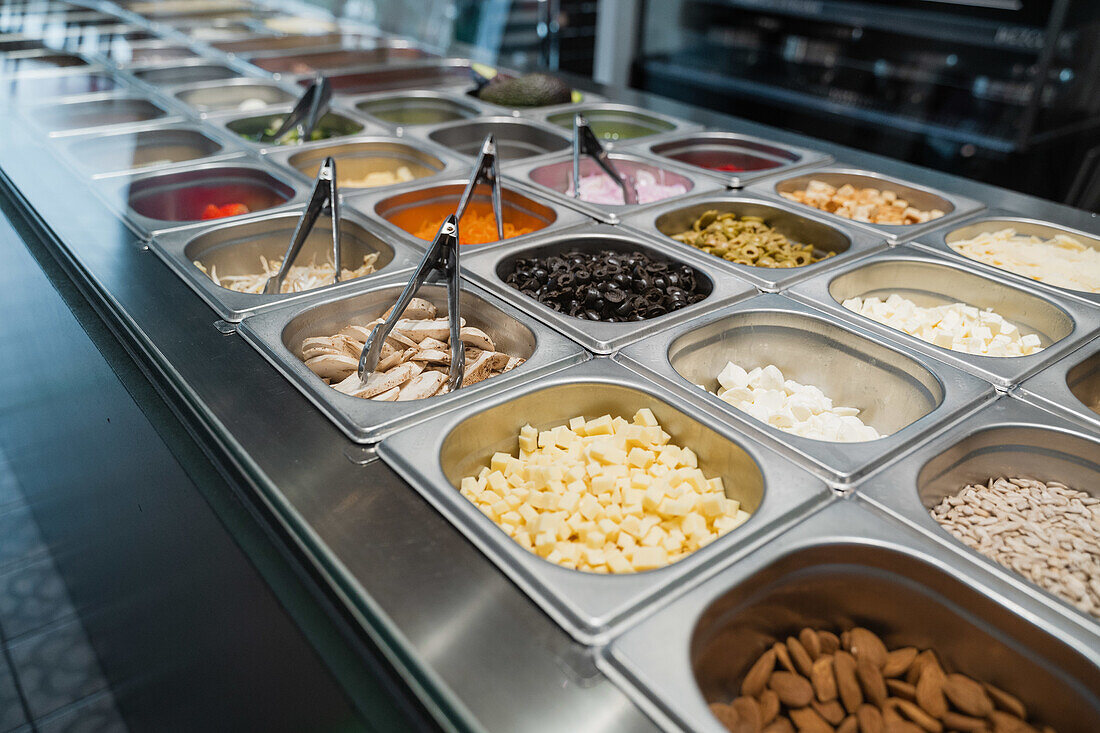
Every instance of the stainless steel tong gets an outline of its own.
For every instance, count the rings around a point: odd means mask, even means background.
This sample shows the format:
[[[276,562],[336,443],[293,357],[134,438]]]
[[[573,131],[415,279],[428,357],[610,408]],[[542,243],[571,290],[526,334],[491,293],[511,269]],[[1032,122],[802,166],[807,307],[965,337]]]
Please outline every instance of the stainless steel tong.
[[[282,123],[273,135],[261,135],[260,142],[269,142],[279,140],[297,126],[300,142],[307,142],[310,135],[327,110],[332,97],[332,85],[326,77],[318,77],[307,88],[290,113],[283,119]]]
[[[443,222],[432,243],[417,267],[408,283],[382,324],[375,327],[364,345],[358,365],[358,377],[364,383],[377,367],[385,340],[402,317],[406,308],[432,272],[438,271],[444,276],[448,293],[448,314],[451,362],[448,373],[448,392],[460,388],[464,377],[465,357],[464,347],[461,339],[459,247],[458,240],[458,217],[453,213]]]
[[[299,220],[278,272],[268,279],[263,292],[268,295],[280,293],[284,279],[327,204],[329,204],[332,230],[333,261],[335,269],[334,284],[339,282],[342,267],[341,252],[340,212],[337,185],[336,161],[331,157],[327,157],[319,169],[310,200]]]
[[[503,229],[502,198],[499,171],[499,164],[493,135],[489,133],[484,140],[477,158],[474,164],[472,176],[461,196],[455,214],[460,221],[466,210],[478,185],[485,184],[491,186],[491,195],[492,205],[499,241],[504,239]]]
[[[638,200],[636,191],[632,181],[627,176],[623,176],[614,165],[584,116],[578,113],[574,118],[573,153],[573,197],[580,199],[580,163],[582,155],[587,155],[593,158],[601,168],[623,190],[624,204],[637,204]]]

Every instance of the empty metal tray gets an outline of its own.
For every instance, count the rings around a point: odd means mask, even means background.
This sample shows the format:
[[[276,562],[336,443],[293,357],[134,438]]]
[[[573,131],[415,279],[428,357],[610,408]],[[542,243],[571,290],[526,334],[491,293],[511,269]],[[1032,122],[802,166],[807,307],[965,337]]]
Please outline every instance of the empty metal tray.
[[[298,302],[320,294],[345,292],[351,289],[363,290],[367,281],[383,280],[412,268],[419,260],[420,255],[400,241],[381,237],[365,219],[352,212],[342,211],[341,240],[343,265],[355,269],[366,255],[377,251],[376,273],[306,291],[273,295],[242,293],[218,285],[194,265],[197,260],[209,269],[214,265],[220,275],[249,274],[259,272],[261,256],[271,261],[281,260],[292,237],[302,212],[300,208],[250,218],[211,222],[210,226],[163,233],[153,238],[151,246],[225,321],[236,322],[250,314],[274,307]],[[329,218],[321,217],[295,261],[331,261],[332,244]]]
[[[245,319],[239,329],[244,337],[353,441],[372,444],[398,428],[488,399],[510,383],[543,378],[549,373],[586,358],[584,351],[542,324],[527,317],[473,285],[465,283],[461,292],[461,313],[467,324],[481,329],[492,337],[498,350],[526,358],[525,363],[508,372],[438,397],[398,402],[384,402],[343,395],[312,372],[300,358],[302,339],[311,336],[329,336],[350,324],[364,325],[379,317],[395,303],[405,284],[404,279],[391,279],[385,283],[355,288],[355,292],[332,293],[307,300],[298,306],[271,310]],[[417,295],[434,303],[442,314],[446,314],[447,288],[428,284]]]
[[[765,443],[834,483],[848,484],[907,449],[968,409],[994,396],[990,385],[970,375],[879,342],[871,332],[838,323],[811,308],[778,295],[761,295],[712,312],[628,346],[614,357],[667,386],[687,403],[721,420],[760,434]],[[810,439],[777,429],[724,402],[715,395],[718,374],[730,360],[747,370],[774,364],[786,378],[819,388],[836,404],[860,409],[859,418],[883,434],[878,440],[846,443]]]
[[[1039,293],[994,274],[977,274],[956,260],[942,258],[914,248],[905,247],[876,254],[793,286],[789,294],[848,322],[852,322],[935,358],[976,374],[1003,389],[1010,387],[1077,347],[1100,329],[1100,312],[1074,301]],[[1024,334],[1033,333],[1041,338],[1043,350],[1027,356],[1003,357],[974,355],[940,347],[850,311],[842,305],[844,300],[854,297],[878,297],[884,300],[894,292],[925,308],[960,302],[982,309],[989,308],[1019,327]]]
[[[571,144],[569,139],[554,128],[530,121],[512,117],[497,116],[458,121],[434,127],[417,129],[412,134],[432,141],[470,159],[476,158],[487,135],[493,134],[502,169],[508,170],[511,162],[540,156],[569,149]]]
[[[355,67],[380,66],[435,57],[435,55],[415,47],[405,41],[386,41],[369,48],[328,50],[290,55],[283,54],[256,56],[249,59],[250,64],[271,73],[298,75],[331,72]]]
[[[547,612],[583,643],[600,643],[612,628],[644,603],[669,594],[719,560],[742,556],[829,497],[826,485],[751,440],[706,416],[690,415],[673,404],[653,384],[609,360],[598,358],[493,394],[446,415],[437,416],[382,441],[378,453]],[[610,575],[589,573],[561,567],[527,551],[458,492],[461,477],[475,474],[498,451],[515,454],[519,429],[528,423],[540,430],[563,424],[579,414],[591,419],[606,414],[630,419],[640,409],[649,407],[675,444],[692,448],[705,475],[722,477],[728,496],[739,500],[752,515],[744,524],[672,565],[644,572]]]
[[[0,81],[0,98],[12,99],[16,105],[36,104],[43,99],[58,98],[78,95],[112,91],[123,85],[107,72],[70,72],[61,70],[48,75],[18,76]]]
[[[792,268],[773,268],[737,264],[704,252],[716,267],[727,269],[752,282],[763,291],[779,291],[794,283],[816,275],[821,271],[887,247],[885,238],[854,227],[849,227],[800,211],[796,213],[791,206],[770,200],[729,193],[716,192],[656,205],[641,212],[625,215],[622,219],[623,225],[657,237],[673,246],[696,250],[693,246],[674,241],[671,235],[690,230],[694,222],[704,213],[711,210],[743,216],[756,216],[795,243],[813,245],[817,254],[834,253],[832,257],[804,266]]]
[[[144,168],[158,167],[211,157],[227,151],[222,142],[209,136],[201,127],[191,124],[164,126],[101,135],[95,134],[74,139],[66,145],[65,151],[76,166],[95,176]]]
[[[740,279],[721,272],[707,272],[695,257],[613,226],[591,223],[540,236],[534,235],[526,245],[496,248],[464,258],[463,263],[467,275],[538,318],[558,329],[597,354],[609,354],[648,335],[696,317],[734,301],[756,294],[755,288]],[[517,259],[556,254],[573,249],[586,251],[613,250],[623,252],[638,250],[650,256],[688,265],[695,269],[703,288],[710,288],[703,300],[667,314],[643,321],[614,323],[583,320],[556,311],[506,284],[503,279]]]
[[[133,76],[146,83],[159,87],[171,87],[199,82],[216,81],[238,78],[244,75],[236,70],[224,65],[212,63],[199,63],[167,67],[157,67],[137,70],[132,72]]]
[[[630,105],[610,103],[578,104],[548,112],[537,116],[549,124],[572,131],[575,114],[581,113],[585,116],[597,137],[610,147],[626,144],[645,137],[689,129],[697,129],[699,125],[684,120]]]
[[[1013,395],[1031,403],[1039,405],[1060,414],[1068,416],[1088,426],[1096,433],[1100,433],[1100,340],[1094,339],[1075,352],[1065,357],[1029,379],[1013,391]]]
[[[225,53],[238,54],[283,52],[300,49],[316,49],[332,47],[355,48],[375,42],[374,36],[356,33],[334,33],[330,34],[258,37],[252,36],[212,42],[208,45]]]
[[[78,98],[61,102],[40,105],[26,110],[26,114],[32,123],[51,133],[66,133],[100,127],[124,125],[168,118],[170,114],[169,110],[146,98],[128,95],[110,94],[91,99]]]
[[[203,113],[235,110],[243,113],[273,105],[281,105],[292,104],[295,100],[294,95],[272,82],[243,78],[212,83],[208,82],[187,86],[175,91],[174,96],[185,104]]]
[[[387,92],[368,95],[349,101],[357,110],[382,125],[394,126],[399,133],[405,128],[443,123],[475,117],[482,113],[482,107],[472,100],[451,93],[425,90],[413,90],[396,94]]]

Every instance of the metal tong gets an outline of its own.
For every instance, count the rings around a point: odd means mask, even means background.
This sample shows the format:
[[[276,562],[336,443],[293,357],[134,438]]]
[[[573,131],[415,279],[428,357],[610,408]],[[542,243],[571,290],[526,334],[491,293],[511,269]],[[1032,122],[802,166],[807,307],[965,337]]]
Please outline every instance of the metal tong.
[[[580,199],[580,161],[582,155],[587,155],[593,158],[606,174],[623,190],[624,204],[637,204],[638,200],[635,188],[629,177],[621,175],[610,159],[607,153],[598,139],[591,129],[587,120],[582,114],[578,113],[574,118],[573,153],[573,197]]]
[[[455,214],[460,221],[471,200],[476,187],[483,183],[491,187],[491,194],[492,206],[498,234],[498,240],[504,240],[503,228],[502,199],[499,170],[499,164],[493,135],[489,133],[484,140],[474,166],[471,178],[461,196]]]
[[[332,85],[326,77],[318,77],[307,88],[290,113],[283,119],[282,123],[275,133],[269,136],[265,134],[260,137],[260,142],[269,142],[279,140],[297,126],[300,142],[307,142],[310,135],[327,110],[332,97]]]
[[[465,359],[464,347],[461,339],[458,217],[452,213],[442,224],[428,250],[418,265],[411,278],[382,324],[375,327],[364,345],[358,364],[358,375],[361,382],[365,382],[377,367],[383,345],[411,301],[433,271],[441,272],[446,280],[448,295],[448,314],[451,361],[448,372],[448,392],[460,388],[464,377]]]
[[[336,164],[333,157],[327,157],[320,166],[309,202],[299,220],[281,265],[277,273],[268,279],[264,289],[264,294],[279,294],[284,280],[291,267],[327,204],[329,205],[331,219],[334,272],[334,284],[339,282],[342,268],[341,251],[340,211],[337,184]]]

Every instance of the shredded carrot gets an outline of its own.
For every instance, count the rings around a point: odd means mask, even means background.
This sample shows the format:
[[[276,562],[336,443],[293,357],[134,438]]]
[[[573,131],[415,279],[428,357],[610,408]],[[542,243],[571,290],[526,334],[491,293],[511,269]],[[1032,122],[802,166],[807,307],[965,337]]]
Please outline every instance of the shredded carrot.
[[[483,214],[469,208],[459,223],[459,243],[465,245],[489,243],[498,241],[495,220],[491,212]],[[425,219],[416,230],[412,232],[416,237],[426,240],[433,240],[443,221],[442,217],[438,220]],[[509,222],[504,221],[503,228],[505,239],[533,232],[533,228],[524,226],[518,227]]]

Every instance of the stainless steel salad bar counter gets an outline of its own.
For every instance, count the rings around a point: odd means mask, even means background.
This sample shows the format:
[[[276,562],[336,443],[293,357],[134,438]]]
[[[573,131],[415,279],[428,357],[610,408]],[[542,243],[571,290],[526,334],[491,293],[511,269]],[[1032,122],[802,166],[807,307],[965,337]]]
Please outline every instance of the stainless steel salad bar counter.
[[[6,101],[0,160],[9,196],[48,240],[53,254],[166,399],[317,580],[328,597],[443,729],[507,731],[724,730],[719,718],[759,654],[801,630],[870,628],[893,647],[933,648],[944,666],[1013,693],[1035,727],[1013,728],[995,713],[967,730],[1100,730],[1100,576],[1036,580],[1024,546],[1015,565],[989,557],[990,540],[961,541],[940,518],[976,485],[1017,478],[1037,496],[1062,484],[1085,494],[1034,509],[1047,520],[1070,505],[1087,519],[1070,563],[1099,564],[1100,438],[1100,286],[1075,286],[1097,268],[1100,224],[1095,215],[656,98],[571,80],[573,103],[521,108],[478,99],[465,49],[432,49],[303,7],[179,0],[179,15],[150,4],[87,3],[87,19],[59,0],[39,0],[0,17],[0,94]],[[489,131],[499,143],[506,232],[461,244],[464,324],[510,360],[507,370],[448,394],[391,401],[364,399],[333,388],[352,370],[340,349],[386,313],[465,184],[479,142]],[[571,550],[563,530],[520,543],[506,515],[533,512],[507,482],[512,461],[600,436],[605,413],[649,430],[649,413],[685,462],[670,473],[701,469],[748,518],[685,552],[694,524],[648,491],[669,473],[626,443],[621,480],[586,520],[587,547]],[[315,283],[275,295],[261,289],[291,237],[321,162],[332,156],[340,178],[343,267],[356,272],[334,284],[324,217],[297,260]],[[606,200],[572,179],[569,126],[581,110],[606,139],[613,162],[661,195],[636,205]],[[1061,243],[1084,263],[1049,277],[959,246],[1005,230]],[[317,72],[330,75],[336,95],[314,138],[262,142]],[[661,517],[627,540],[630,493]],[[963,730],[908,714],[905,699],[888,709],[923,731]],[[848,202],[887,193],[876,210],[898,208],[896,224]],[[593,282],[572,304],[545,283]],[[822,411],[795,399],[808,384],[830,400]],[[733,729],[779,731],[742,711]],[[937,329],[953,318],[978,324],[958,338]],[[434,284],[420,295],[442,314],[447,296]],[[645,566],[635,544],[677,559]],[[853,419],[877,439],[839,438]],[[471,217],[486,217],[488,193],[476,193]],[[857,730],[821,711],[823,730]],[[596,286],[633,281],[641,296]],[[846,418],[811,420],[835,402]],[[483,223],[464,216],[461,231],[473,238]],[[529,423],[539,442],[517,451]],[[745,381],[782,372],[772,388]],[[603,569],[580,571],[569,552]]]

